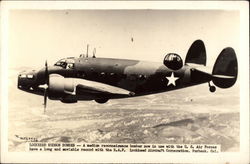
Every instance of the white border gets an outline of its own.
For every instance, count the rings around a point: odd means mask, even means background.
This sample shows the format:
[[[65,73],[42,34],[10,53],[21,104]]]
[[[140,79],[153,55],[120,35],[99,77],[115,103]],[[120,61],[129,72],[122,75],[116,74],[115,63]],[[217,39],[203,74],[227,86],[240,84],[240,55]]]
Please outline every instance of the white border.
[[[8,1],[1,2],[1,37],[2,35],[1,46],[1,98],[1,162],[22,162],[26,163],[31,162],[72,162],[76,163],[83,162],[135,162],[151,162],[156,163],[160,162],[189,163],[224,163],[228,162],[233,163],[249,163],[249,46],[249,16],[248,1],[224,1],[209,1],[201,2],[193,1],[189,2],[185,1],[172,1],[168,2],[160,1],[131,1],[127,2],[123,1],[92,1],[94,2],[86,1],[81,2],[77,1],[69,2],[71,1],[44,1],[40,2],[28,1],[20,1],[16,2]],[[8,12],[12,9],[94,9],[191,9],[208,9],[239,10],[241,15],[240,24],[240,28],[241,32],[240,37],[240,56],[238,54],[240,83],[240,95],[241,99],[240,104],[241,108],[240,115],[240,152],[236,153],[203,154],[201,153],[192,154],[178,153],[109,153],[69,153],[37,153],[19,152],[21,153],[8,152],[8,127],[8,101],[8,88],[3,86],[8,86],[8,22]]]

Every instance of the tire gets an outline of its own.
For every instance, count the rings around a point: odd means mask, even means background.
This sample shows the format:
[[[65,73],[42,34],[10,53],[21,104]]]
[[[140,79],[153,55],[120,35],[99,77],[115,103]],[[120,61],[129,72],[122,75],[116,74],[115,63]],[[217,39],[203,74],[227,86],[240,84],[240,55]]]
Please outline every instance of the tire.
[[[216,91],[216,87],[214,86],[210,86],[209,88],[210,92],[215,92]]]

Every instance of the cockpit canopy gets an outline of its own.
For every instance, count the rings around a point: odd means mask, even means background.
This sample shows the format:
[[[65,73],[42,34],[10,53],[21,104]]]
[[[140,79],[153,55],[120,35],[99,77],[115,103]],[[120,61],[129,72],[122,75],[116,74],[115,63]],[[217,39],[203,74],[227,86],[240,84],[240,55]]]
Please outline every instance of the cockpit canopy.
[[[74,64],[75,62],[74,58],[64,58],[58,61],[53,65],[58,66],[59,66],[65,69],[73,69],[74,68]]]

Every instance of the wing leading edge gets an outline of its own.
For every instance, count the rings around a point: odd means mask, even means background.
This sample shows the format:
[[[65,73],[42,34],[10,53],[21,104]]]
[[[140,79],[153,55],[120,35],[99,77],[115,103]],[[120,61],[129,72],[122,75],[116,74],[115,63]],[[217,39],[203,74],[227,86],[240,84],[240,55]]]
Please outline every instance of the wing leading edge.
[[[132,96],[134,93],[124,89],[117,87],[106,84],[105,84],[98,82],[82,79],[75,79],[76,85],[76,89],[86,93],[93,94],[100,94],[117,95]]]
[[[106,84],[89,80],[77,78],[66,78],[58,74],[51,74],[49,77],[49,87],[50,91],[58,92],[63,93],[61,92],[71,95],[75,95],[78,93],[90,94],[91,95],[95,94],[115,95],[130,96],[134,95],[134,93],[124,89]]]

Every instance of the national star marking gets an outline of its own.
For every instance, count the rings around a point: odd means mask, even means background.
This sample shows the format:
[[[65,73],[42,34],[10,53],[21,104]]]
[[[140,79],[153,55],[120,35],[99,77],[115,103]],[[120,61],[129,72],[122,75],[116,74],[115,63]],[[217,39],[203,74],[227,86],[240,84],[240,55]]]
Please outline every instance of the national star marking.
[[[168,78],[168,82],[167,86],[168,86],[172,84],[175,86],[176,86],[176,85],[175,81],[179,79],[179,77],[175,77],[173,72],[172,72],[170,77],[166,76],[167,80]]]

